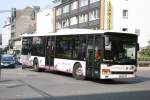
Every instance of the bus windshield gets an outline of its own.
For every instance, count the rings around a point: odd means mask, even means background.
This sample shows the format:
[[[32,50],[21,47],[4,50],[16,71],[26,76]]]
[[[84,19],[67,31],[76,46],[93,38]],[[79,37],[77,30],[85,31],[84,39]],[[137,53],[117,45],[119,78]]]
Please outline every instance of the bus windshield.
[[[132,42],[131,43],[126,41],[112,40],[110,40],[109,45],[105,46],[105,57],[104,57],[106,61],[112,62],[114,65],[114,63],[117,64],[135,64],[136,62],[136,44]]]

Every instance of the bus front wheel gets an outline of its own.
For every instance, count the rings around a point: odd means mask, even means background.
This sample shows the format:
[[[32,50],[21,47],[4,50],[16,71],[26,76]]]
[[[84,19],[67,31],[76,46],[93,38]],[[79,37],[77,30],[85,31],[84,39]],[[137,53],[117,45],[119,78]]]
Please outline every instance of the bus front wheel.
[[[36,72],[40,71],[39,70],[39,63],[37,58],[36,57],[33,61],[33,67]]]
[[[83,76],[83,72],[82,65],[80,63],[76,63],[73,68],[73,77],[77,79],[78,80],[84,80],[85,78],[84,74]]]

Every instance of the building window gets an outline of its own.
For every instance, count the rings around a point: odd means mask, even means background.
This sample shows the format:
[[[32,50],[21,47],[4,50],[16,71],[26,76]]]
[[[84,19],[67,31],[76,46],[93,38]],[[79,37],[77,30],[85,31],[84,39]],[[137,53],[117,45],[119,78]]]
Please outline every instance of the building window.
[[[71,18],[70,19],[70,25],[74,25],[77,24],[78,20],[78,18],[79,17],[75,16]]]
[[[90,21],[94,20],[99,19],[99,13],[98,9],[96,9],[89,12],[89,21]]]
[[[78,2],[76,1],[72,3],[71,4],[71,10],[74,10],[78,8]]]
[[[79,23],[83,23],[88,21],[88,15],[86,14],[82,14],[80,15],[79,16]]]
[[[63,7],[63,13],[68,13],[69,11],[69,5],[67,5]]]
[[[61,14],[61,8],[58,8],[56,11],[56,16],[62,15]]]
[[[62,20],[62,27],[66,27],[69,26],[69,19],[66,19]]]
[[[101,0],[90,0],[90,3],[94,3],[99,1]]]
[[[96,26],[92,29],[96,30],[99,30],[99,26]]]
[[[128,10],[123,10],[123,18],[128,18]]]
[[[31,15],[31,20],[35,20],[36,16],[36,14],[34,10]]]
[[[122,31],[128,31],[128,28],[122,28]]]
[[[53,3],[61,2],[61,0],[53,0]]]
[[[79,7],[82,7],[88,5],[88,0],[79,0]]]
[[[61,29],[61,22],[57,21],[59,22],[56,22],[56,28],[57,30]]]

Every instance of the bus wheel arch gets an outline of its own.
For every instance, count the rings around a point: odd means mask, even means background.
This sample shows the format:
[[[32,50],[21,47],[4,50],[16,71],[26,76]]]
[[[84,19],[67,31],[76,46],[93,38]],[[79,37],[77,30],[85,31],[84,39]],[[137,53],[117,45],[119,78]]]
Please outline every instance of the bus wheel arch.
[[[73,73],[72,73],[74,78],[76,78],[78,80],[84,80],[85,78],[84,74],[83,76],[83,71],[82,66],[80,62],[76,62],[73,67]]]
[[[36,72],[40,71],[39,66],[39,61],[37,57],[35,57],[33,61],[33,67]]]

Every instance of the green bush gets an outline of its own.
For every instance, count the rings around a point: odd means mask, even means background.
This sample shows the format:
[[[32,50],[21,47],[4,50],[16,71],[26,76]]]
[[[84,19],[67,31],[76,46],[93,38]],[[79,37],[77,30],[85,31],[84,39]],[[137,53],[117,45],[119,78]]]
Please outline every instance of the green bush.
[[[138,61],[150,61],[150,46],[146,46],[148,47],[143,48],[138,52],[139,54],[138,53],[139,58],[138,56]]]
[[[146,57],[142,56],[143,57],[139,57],[138,60],[139,61],[150,61],[150,57]]]

